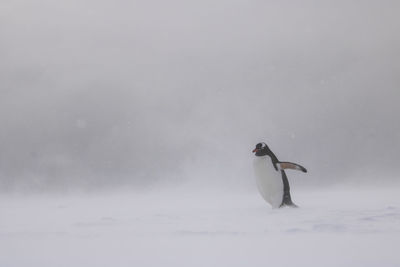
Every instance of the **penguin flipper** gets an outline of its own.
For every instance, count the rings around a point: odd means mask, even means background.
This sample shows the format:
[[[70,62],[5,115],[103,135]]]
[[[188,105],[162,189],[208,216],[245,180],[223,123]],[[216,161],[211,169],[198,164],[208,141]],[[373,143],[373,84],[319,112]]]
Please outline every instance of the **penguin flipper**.
[[[302,166],[301,165],[289,162],[278,162],[277,165],[280,170],[283,170],[290,169],[302,171],[302,172],[307,173],[307,170]]]

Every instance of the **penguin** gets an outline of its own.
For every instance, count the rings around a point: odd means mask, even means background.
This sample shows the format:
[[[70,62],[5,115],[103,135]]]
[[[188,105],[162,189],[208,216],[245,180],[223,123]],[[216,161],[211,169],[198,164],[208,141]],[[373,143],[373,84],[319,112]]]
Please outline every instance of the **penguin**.
[[[252,152],[255,153],[255,158],[253,164],[256,181],[258,189],[264,200],[270,204],[274,208],[280,208],[285,206],[294,207],[298,207],[292,201],[290,193],[290,188],[287,176],[285,170],[289,169],[298,170],[305,173],[308,171],[301,165],[289,162],[281,162],[264,142],[257,144],[255,148]]]

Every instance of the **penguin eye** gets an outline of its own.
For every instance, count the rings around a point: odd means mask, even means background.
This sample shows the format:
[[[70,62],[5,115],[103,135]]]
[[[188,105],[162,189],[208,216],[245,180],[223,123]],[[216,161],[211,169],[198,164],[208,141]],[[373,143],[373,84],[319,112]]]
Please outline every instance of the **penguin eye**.
[[[263,146],[263,144],[262,143],[258,143],[256,146],[257,149],[261,149]]]

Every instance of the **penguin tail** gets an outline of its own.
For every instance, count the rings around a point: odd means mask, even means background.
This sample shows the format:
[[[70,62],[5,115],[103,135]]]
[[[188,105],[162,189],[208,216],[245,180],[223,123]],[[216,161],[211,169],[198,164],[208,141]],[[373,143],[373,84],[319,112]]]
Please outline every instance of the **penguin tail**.
[[[290,192],[288,191],[287,190],[284,194],[283,198],[282,203],[280,206],[280,208],[287,206],[288,207],[294,208],[298,208],[298,206],[292,202],[291,195],[290,197]]]
[[[287,207],[294,208],[299,208],[299,206],[298,206],[294,203],[290,201],[291,202],[284,202],[278,207],[281,208]]]

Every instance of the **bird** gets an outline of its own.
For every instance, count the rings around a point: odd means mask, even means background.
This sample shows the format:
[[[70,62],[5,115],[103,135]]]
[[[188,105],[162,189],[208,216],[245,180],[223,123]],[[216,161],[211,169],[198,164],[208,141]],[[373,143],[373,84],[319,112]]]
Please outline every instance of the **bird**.
[[[255,149],[251,152],[255,153],[255,158],[253,162],[254,172],[258,189],[261,195],[264,199],[267,202],[274,208],[281,208],[286,206],[291,207],[299,207],[295,204],[294,204],[291,198],[289,182],[285,170],[289,169],[303,171],[301,172],[307,173],[307,169],[298,164],[290,162],[281,162],[265,143],[263,142],[256,144]]]

